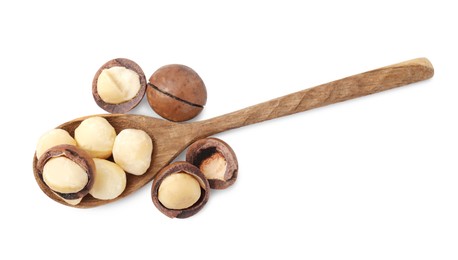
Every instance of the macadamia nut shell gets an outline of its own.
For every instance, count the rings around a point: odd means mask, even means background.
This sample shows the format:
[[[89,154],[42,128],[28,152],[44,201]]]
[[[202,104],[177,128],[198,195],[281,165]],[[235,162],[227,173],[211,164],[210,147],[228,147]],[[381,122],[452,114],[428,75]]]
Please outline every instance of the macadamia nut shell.
[[[212,159],[212,157],[216,152],[222,155],[226,161],[226,170],[222,179],[208,179],[211,189],[224,189],[234,184],[237,178],[238,174],[238,163],[237,158],[232,148],[225,142],[217,138],[210,137],[198,140],[189,146],[186,155],[186,161],[194,165],[200,169],[202,162],[208,159]]]

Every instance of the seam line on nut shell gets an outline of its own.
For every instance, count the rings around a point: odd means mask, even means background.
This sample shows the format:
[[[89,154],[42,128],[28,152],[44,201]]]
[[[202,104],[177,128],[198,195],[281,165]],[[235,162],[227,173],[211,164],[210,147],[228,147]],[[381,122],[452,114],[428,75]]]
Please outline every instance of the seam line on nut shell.
[[[150,83],[148,83],[149,86],[162,93],[163,94],[168,96],[172,98],[185,103],[192,106],[203,108],[203,106],[201,105],[196,104],[180,98],[172,95],[169,93],[165,92],[161,90],[157,87],[154,85]]]

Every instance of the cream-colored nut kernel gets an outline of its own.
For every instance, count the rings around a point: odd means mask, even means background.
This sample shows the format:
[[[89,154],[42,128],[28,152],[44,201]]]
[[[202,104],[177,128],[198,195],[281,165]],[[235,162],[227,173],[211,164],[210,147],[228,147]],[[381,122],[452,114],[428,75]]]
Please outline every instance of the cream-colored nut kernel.
[[[119,66],[104,69],[100,74],[97,81],[97,92],[100,97],[104,102],[113,104],[117,104],[128,101],[134,98],[139,91],[141,87],[139,75],[135,71]]]
[[[36,155],[38,159],[46,150],[50,148],[61,144],[65,144],[76,145],[76,141],[72,138],[68,132],[62,129],[53,129],[42,135],[38,141],[36,148]]]
[[[85,170],[73,161],[65,157],[56,157],[51,159],[44,165],[43,172],[43,180],[49,188],[50,188],[54,191],[62,193],[75,193],[81,190],[85,187],[88,182],[88,176]]]
[[[82,198],[71,200],[64,199],[62,198],[65,202],[69,204],[74,206],[79,204],[81,202]]]
[[[216,152],[211,156],[205,159],[201,164],[199,168],[201,168],[200,169],[207,179],[214,179],[225,180],[224,175],[226,171],[227,165],[227,163],[225,159],[221,153]]]
[[[73,205],[74,206],[79,204],[83,198],[74,199],[68,200],[70,199],[65,199],[61,197],[60,196],[59,194],[55,193],[57,197],[58,197],[65,202],[70,205]]]
[[[115,130],[105,118],[99,117],[91,117],[84,120],[81,123],[75,130],[75,138],[77,146],[83,149],[90,154],[91,157],[106,159],[111,155],[114,142],[116,135]]]
[[[151,157],[153,149],[153,145],[151,137],[147,133],[142,130],[134,129],[123,129],[117,136],[114,142],[113,151],[113,158],[116,163],[127,172],[136,175],[141,175],[145,173],[150,166],[151,162]]]
[[[122,168],[116,164],[110,161],[103,159],[94,158],[94,162],[96,167],[96,176],[95,181],[92,187],[89,192],[93,197],[98,199],[105,200],[113,199],[117,197],[125,190],[126,184],[126,174]]]
[[[160,185],[158,192],[158,199],[166,208],[171,209],[184,209],[189,207],[195,204],[199,199],[201,195],[201,188],[198,181],[192,176],[188,174],[183,172],[174,173],[164,179]]]

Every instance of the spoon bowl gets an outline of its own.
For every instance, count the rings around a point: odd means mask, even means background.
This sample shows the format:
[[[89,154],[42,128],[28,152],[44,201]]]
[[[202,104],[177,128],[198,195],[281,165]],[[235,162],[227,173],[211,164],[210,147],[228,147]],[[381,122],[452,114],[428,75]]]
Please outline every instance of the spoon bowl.
[[[152,139],[153,143],[153,150],[151,164],[145,174],[139,176],[131,174],[126,174],[127,180],[126,188],[120,196],[110,201],[110,202],[124,197],[137,190],[153,179],[154,175],[162,168],[168,164],[185,149],[190,140],[185,136],[191,132],[185,130],[189,129],[188,124],[182,124],[171,122],[164,120],[140,115],[122,114],[99,114],[78,118],[63,124],[57,127],[66,130],[72,136],[74,136],[74,131],[84,119],[95,116],[99,116],[105,118],[114,128],[117,134],[124,129],[131,128],[144,130]],[[34,155],[33,166],[35,179],[43,192],[51,198],[65,205],[73,206],[66,203],[47,187],[39,175],[36,167],[37,159]],[[78,204],[73,207],[85,208],[92,207],[107,203],[109,201],[96,199],[89,194]]]
[[[66,130],[73,136],[75,130],[84,119],[95,116],[104,117],[115,129],[117,133],[127,128],[142,129],[151,136],[153,143],[153,150],[151,164],[147,172],[139,176],[127,174],[127,186],[123,193],[117,198],[110,200],[101,200],[93,198],[90,194],[86,195],[80,203],[76,205],[67,204],[48,188],[40,177],[36,165],[38,160],[34,154],[33,165],[34,177],[42,191],[53,200],[68,206],[80,208],[88,208],[102,205],[118,200],[127,196],[150,182],[160,170],[174,159],[189,145],[196,140],[203,138],[228,130],[280,117],[371,94],[431,78],[434,73],[433,65],[425,58],[418,58],[355,75],[307,89],[281,97],[243,109],[214,118],[190,123],[176,123],[148,116],[125,114],[105,114],[82,117],[65,123],[57,127]]]

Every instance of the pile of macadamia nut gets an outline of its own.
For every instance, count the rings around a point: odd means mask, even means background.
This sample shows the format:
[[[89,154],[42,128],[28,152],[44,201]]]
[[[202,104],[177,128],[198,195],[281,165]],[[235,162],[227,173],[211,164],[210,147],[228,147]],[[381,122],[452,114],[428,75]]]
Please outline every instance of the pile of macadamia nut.
[[[75,130],[73,138],[67,131],[60,129],[54,129],[46,133],[39,139],[36,150],[38,174],[46,185],[50,189],[64,201],[71,205],[76,205],[88,194],[99,200],[109,200],[118,197],[124,190],[126,186],[126,174],[141,175],[145,173],[150,166],[153,149],[153,143],[151,138],[144,130],[134,129],[125,129],[117,134],[115,130],[105,118],[96,116],[84,119]]]
[[[142,175],[150,169],[153,151],[153,139],[146,132],[138,129],[124,129],[118,133],[104,117],[94,116],[83,120],[74,132],[74,136],[62,129],[54,129],[45,134],[39,139],[36,150],[38,175],[46,186],[67,204],[76,205],[88,194],[96,199],[111,200],[121,195],[125,189],[128,179],[125,174]],[[129,59],[119,58],[108,61],[96,72],[92,84],[92,93],[96,104],[109,113],[127,113],[139,104],[145,95],[151,108],[159,115],[170,121],[180,122],[192,119],[202,111],[207,99],[206,87],[199,75],[192,69],[184,65],[174,64],[164,66],[153,72],[147,84],[145,75],[139,65]],[[186,162],[174,162],[160,170],[155,177],[151,191],[153,204],[166,216],[174,218],[186,218],[197,213],[208,201],[211,189],[225,189],[237,180],[238,166],[237,159],[233,150],[228,144],[218,138],[205,138],[190,145],[186,154]]]

